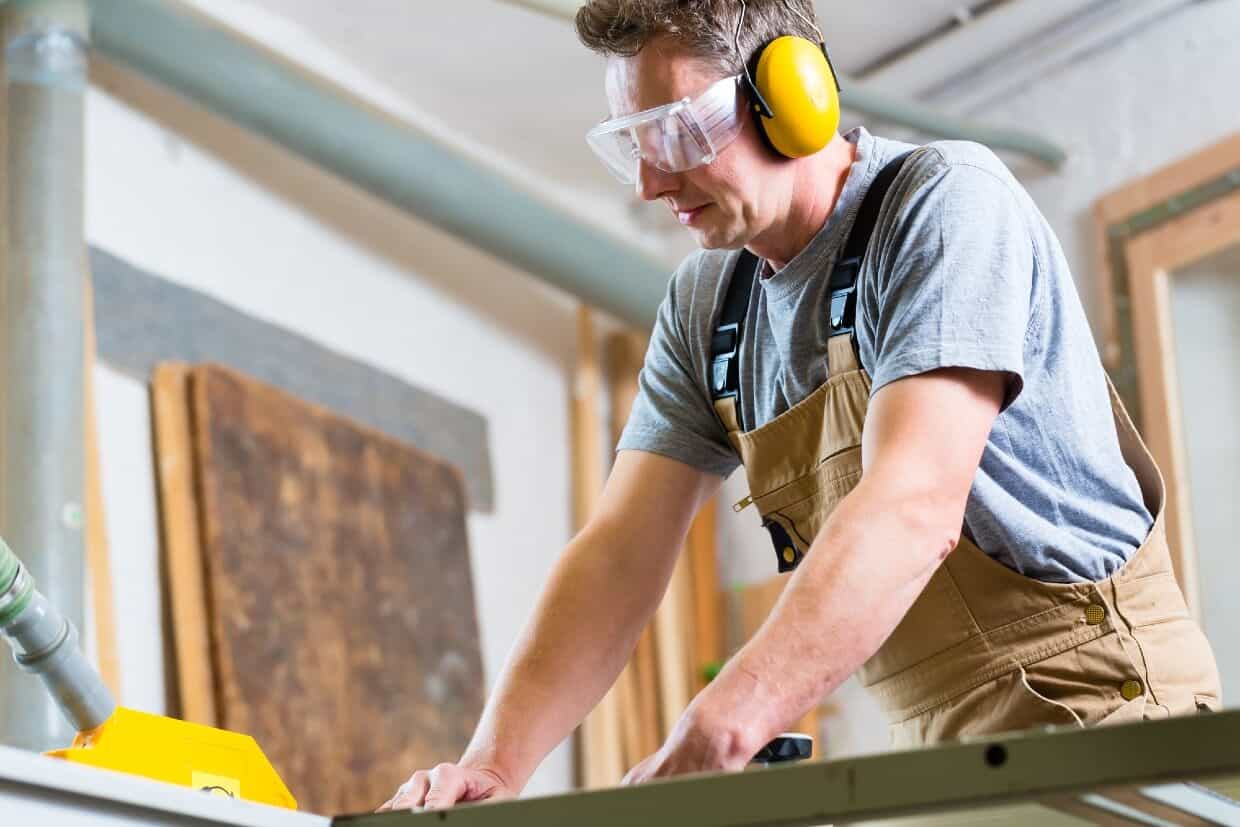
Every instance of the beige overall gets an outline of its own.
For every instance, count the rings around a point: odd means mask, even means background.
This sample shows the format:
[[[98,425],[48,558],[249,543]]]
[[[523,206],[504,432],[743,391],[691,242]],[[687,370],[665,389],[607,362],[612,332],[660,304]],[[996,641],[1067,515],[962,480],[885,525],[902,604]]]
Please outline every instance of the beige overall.
[[[863,665],[859,677],[880,703],[890,723],[893,745],[899,748],[1051,724],[1095,724],[1150,719],[1219,708],[1219,677],[1210,645],[1188,611],[1173,574],[1165,533],[1163,479],[1112,387],[1112,407],[1123,456],[1134,472],[1155,522],[1146,540],[1118,574],[1097,583],[1052,584],[1030,579],[996,561],[963,536],[882,648]],[[804,554],[835,507],[862,476],[861,439],[872,381],[856,358],[849,333],[829,339],[828,380],[810,396],[763,427],[741,433],[732,397],[714,404],[746,468],[752,500],[763,518],[781,525],[794,546],[780,551],[789,564]]]

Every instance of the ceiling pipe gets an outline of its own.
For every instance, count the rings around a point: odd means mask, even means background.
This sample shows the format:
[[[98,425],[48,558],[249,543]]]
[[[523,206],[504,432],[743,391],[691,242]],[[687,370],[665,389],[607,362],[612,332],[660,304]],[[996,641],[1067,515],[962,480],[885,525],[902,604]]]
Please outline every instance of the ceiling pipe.
[[[1001,3],[872,72],[866,72],[866,82],[891,94],[906,97],[920,97],[931,93],[941,85],[955,78],[981,75],[1011,52],[1102,4],[1108,0],[1037,0],[1033,2]]]
[[[364,103],[339,86],[310,73],[208,17],[169,0],[92,0],[92,46],[106,57],[138,71],[204,107],[278,143],[377,196],[631,323],[648,329],[666,292],[668,268],[634,247],[570,215],[410,125]]]
[[[897,126],[909,128],[930,137],[976,141],[996,150],[1011,151],[1035,158],[1053,168],[1059,168],[1068,157],[1063,148],[1043,136],[1023,130],[989,126],[952,116],[938,109],[915,102],[906,98],[881,91],[871,84],[840,75],[842,109]],[[582,4],[579,0],[504,0],[555,18],[572,20]]]

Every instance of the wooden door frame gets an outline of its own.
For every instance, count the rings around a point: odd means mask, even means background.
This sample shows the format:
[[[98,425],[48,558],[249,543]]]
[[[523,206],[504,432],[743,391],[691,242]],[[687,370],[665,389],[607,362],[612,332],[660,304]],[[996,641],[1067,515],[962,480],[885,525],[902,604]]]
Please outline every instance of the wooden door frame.
[[[1165,477],[1167,488],[1167,532],[1176,574],[1192,612],[1200,617],[1199,585],[1190,505],[1191,501],[1171,312],[1171,277],[1174,271],[1240,242],[1240,132],[1212,146],[1111,193],[1096,202],[1094,213],[1097,248],[1101,255],[1102,290],[1103,358]]]

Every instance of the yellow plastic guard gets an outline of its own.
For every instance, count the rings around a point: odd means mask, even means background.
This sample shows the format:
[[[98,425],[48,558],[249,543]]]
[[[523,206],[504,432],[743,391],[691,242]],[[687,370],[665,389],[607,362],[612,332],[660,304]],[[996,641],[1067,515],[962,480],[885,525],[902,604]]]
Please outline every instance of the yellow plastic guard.
[[[209,794],[241,799],[291,809],[298,808],[295,800],[253,737],[170,718],[119,707],[104,724],[91,732],[78,734],[70,748],[51,751],[47,755],[73,762],[131,774],[200,790]]]

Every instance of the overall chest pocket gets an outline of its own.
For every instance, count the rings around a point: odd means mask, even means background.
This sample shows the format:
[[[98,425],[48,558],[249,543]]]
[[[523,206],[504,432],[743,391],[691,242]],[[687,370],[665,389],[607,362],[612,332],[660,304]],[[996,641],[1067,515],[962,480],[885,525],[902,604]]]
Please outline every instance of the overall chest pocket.
[[[755,498],[754,502],[764,522],[771,521],[780,525],[794,542],[800,555],[805,554],[828,517],[838,504],[856,485],[862,474],[860,445],[843,450],[825,459],[812,472],[776,490]]]

